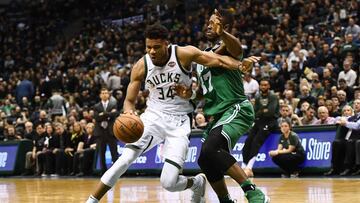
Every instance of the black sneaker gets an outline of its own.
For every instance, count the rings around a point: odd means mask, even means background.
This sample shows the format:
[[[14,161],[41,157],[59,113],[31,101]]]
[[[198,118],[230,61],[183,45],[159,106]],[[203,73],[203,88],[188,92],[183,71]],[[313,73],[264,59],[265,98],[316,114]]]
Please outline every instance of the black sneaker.
[[[338,175],[338,172],[332,168],[329,170],[329,171],[324,173],[324,176],[329,176]]]

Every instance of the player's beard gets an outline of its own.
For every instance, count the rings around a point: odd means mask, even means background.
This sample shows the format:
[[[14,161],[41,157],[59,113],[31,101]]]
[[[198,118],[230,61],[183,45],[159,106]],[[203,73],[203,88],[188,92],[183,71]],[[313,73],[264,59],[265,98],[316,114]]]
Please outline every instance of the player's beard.
[[[209,30],[206,32],[206,36],[209,41],[213,43],[216,43],[218,41],[219,37],[215,32]]]

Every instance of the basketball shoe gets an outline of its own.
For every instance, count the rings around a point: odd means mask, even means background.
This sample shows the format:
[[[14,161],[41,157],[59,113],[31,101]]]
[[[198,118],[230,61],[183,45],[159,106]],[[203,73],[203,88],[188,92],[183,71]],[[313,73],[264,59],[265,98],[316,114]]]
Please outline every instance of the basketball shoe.
[[[205,202],[205,198],[206,182],[206,178],[204,174],[201,173],[197,175],[193,178],[194,180],[194,184],[192,188],[191,188],[193,192],[191,200],[191,203],[203,203]]]
[[[255,185],[252,185],[250,186],[254,188],[252,190],[248,190],[245,194],[246,198],[247,198],[249,203],[270,203],[270,198],[264,194],[261,190],[255,187]]]

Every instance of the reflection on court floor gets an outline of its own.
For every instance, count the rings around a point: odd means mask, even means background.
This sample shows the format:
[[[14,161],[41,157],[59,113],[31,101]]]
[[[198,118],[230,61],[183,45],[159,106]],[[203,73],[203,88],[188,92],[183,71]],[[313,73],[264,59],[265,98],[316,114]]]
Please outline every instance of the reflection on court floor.
[[[272,202],[277,203],[328,203],[349,202],[354,203],[360,200],[360,178],[348,178],[344,179],[336,178],[304,178],[292,179],[270,178],[255,178],[254,183],[260,187],[265,193],[271,197]],[[54,178],[2,178],[0,181],[0,203],[24,202],[41,203],[85,202],[89,194],[94,188],[99,180],[95,178],[74,179]],[[121,178],[114,188],[107,193],[101,202],[116,203],[130,203],[134,202],[143,203],[153,202],[160,203],[185,203],[190,202],[191,191],[187,190],[183,192],[169,192],[163,189],[160,185],[159,178]],[[228,186],[229,192],[233,198],[237,199],[239,203],[243,203],[247,202],[242,191],[234,181],[227,179],[226,182]],[[207,203],[218,202],[216,195],[208,184],[206,195]]]

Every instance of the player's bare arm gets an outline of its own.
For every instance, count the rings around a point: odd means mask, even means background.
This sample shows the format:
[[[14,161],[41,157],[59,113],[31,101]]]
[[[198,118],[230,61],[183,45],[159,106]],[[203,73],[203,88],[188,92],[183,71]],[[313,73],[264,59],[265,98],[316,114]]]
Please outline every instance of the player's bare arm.
[[[130,81],[129,85],[128,85],[126,98],[125,98],[123,107],[124,113],[129,113],[131,114],[135,112],[135,105],[136,99],[140,89],[142,81],[143,81],[145,75],[145,71],[144,58],[141,58],[133,67],[131,72]]]
[[[216,54],[215,53],[202,51],[197,48],[193,46],[186,46],[184,47],[179,47],[178,50],[178,56],[182,65],[185,67],[189,67],[192,62],[193,62],[209,67],[218,67],[227,69],[232,70],[236,70],[240,68],[241,66],[241,62],[233,58],[228,56],[224,56]]]
[[[200,91],[193,92],[192,88],[184,85],[185,84],[177,84],[172,88],[174,88],[175,94],[180,97],[186,99],[190,99],[195,93],[196,95],[195,99],[201,99],[202,95],[203,96]],[[251,72],[252,68],[254,63],[258,62],[260,59],[260,57],[252,56],[247,58],[246,58],[242,61],[242,65],[240,67],[240,71],[244,73],[248,73]]]
[[[215,9],[213,18],[211,18],[209,22],[212,29],[220,38],[222,42],[221,46],[214,52],[220,54],[225,54],[225,51],[226,52],[236,59],[241,59],[243,54],[243,51],[241,45],[240,40],[231,34],[227,32],[224,28],[224,26],[222,23],[222,17],[220,13],[219,13],[217,9]]]

